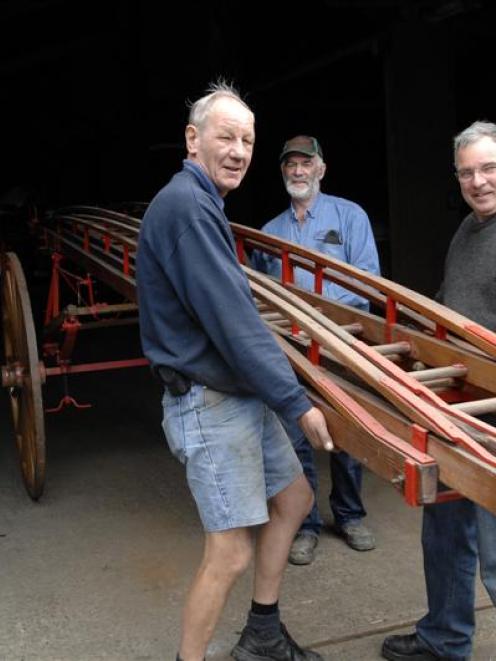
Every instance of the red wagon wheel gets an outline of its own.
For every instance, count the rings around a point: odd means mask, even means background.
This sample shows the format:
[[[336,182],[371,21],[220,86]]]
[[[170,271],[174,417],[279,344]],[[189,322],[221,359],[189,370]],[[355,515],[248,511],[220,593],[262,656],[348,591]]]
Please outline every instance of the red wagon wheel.
[[[46,455],[43,411],[41,387],[42,381],[30,299],[23,271],[19,260],[14,253],[9,252],[4,255],[2,262],[2,277],[1,282],[3,327],[6,364],[2,368],[2,384],[8,389],[22,474],[27,491],[33,499],[38,499],[43,491],[45,476]]]

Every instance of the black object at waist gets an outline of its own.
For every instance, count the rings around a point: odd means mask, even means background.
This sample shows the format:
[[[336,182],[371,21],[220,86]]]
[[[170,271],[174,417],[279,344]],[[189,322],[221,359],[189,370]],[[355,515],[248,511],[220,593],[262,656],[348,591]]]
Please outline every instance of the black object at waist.
[[[192,383],[189,378],[177,371],[169,367],[162,365],[158,365],[153,368],[154,373],[171,395],[176,396],[180,396],[186,394],[190,390]]]

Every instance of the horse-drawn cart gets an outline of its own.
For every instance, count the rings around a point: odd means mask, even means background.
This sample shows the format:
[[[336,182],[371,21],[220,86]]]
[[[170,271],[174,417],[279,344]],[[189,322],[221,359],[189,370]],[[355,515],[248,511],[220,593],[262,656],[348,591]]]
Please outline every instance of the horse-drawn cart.
[[[463,494],[496,512],[496,429],[476,416],[496,412],[496,335],[434,302],[385,279],[370,275],[326,256],[239,225],[232,225],[237,249],[261,315],[275,335],[316,403],[322,408],[338,446],[347,451],[396,487],[413,506]],[[80,330],[138,323],[135,275],[135,256],[143,204],[117,210],[88,207],[71,207],[48,214],[36,226],[41,249],[51,256],[51,276],[41,333],[37,339],[24,273],[14,252],[2,255],[2,304],[6,362],[2,367],[2,383],[9,393],[22,472],[28,493],[35,499],[41,496],[45,478],[46,456],[42,389],[47,380],[55,377],[67,384],[68,377],[79,373],[147,365],[143,356],[78,364],[72,355]],[[327,300],[321,294],[324,279],[334,280],[370,300],[378,314],[371,314]],[[267,252],[281,261],[281,283],[250,269],[249,256],[253,250]],[[315,275],[315,292],[302,291],[295,284],[295,269],[308,269]],[[98,301],[94,289],[95,280],[104,284],[115,296],[111,302]],[[81,406],[66,390],[58,405],[49,409],[60,411],[68,405]],[[438,478],[456,491],[438,493]],[[63,305],[64,292],[71,292],[73,301]]]
[[[51,257],[51,276],[41,334],[37,339],[28,289],[21,264],[15,253],[9,252],[2,255],[2,309],[5,355],[5,363],[2,367],[2,385],[8,390],[21,468],[25,485],[32,499],[40,498],[45,481],[46,455],[44,413],[59,411],[70,405],[84,409],[69,393],[68,377],[79,373],[126,368],[147,365],[147,360],[140,356],[125,359],[74,364],[72,357],[78,336],[83,330],[138,323],[135,298],[134,258],[139,220],[127,214],[108,210],[81,207],[60,210],[41,220],[36,228],[41,249]],[[63,380],[64,394],[57,406],[44,409],[42,393],[43,387],[53,376]],[[96,300],[94,290],[95,277],[115,294],[116,301],[109,303]],[[71,302],[63,306],[61,300],[69,297]],[[42,354],[40,361],[38,345]]]

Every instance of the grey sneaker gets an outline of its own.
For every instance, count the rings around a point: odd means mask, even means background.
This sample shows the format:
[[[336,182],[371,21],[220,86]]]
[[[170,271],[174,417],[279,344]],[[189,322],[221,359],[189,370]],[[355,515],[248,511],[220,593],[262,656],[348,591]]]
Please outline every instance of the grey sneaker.
[[[247,626],[243,629],[240,640],[231,652],[231,656],[238,661],[323,661],[323,657],[311,650],[301,648],[292,638],[283,623],[277,636],[267,637],[262,637],[259,631],[257,631]]]
[[[318,544],[319,538],[315,535],[301,532],[298,533],[293,541],[290,551],[288,560],[291,564],[298,565],[307,565],[312,563],[315,557],[315,550]]]
[[[360,551],[365,551],[374,549],[376,546],[375,538],[372,532],[359,520],[355,520],[347,523],[340,527],[335,526],[334,529],[337,534],[343,537],[346,543],[355,550]]]

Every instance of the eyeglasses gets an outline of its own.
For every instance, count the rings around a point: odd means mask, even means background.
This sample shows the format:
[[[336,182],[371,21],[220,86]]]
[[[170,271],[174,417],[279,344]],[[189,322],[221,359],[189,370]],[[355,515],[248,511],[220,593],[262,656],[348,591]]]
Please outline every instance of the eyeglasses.
[[[469,168],[457,170],[455,171],[455,175],[459,181],[467,182],[473,179],[476,173],[480,174],[484,177],[488,178],[496,175],[496,163],[492,162],[491,163],[487,163],[478,168],[469,169]]]

